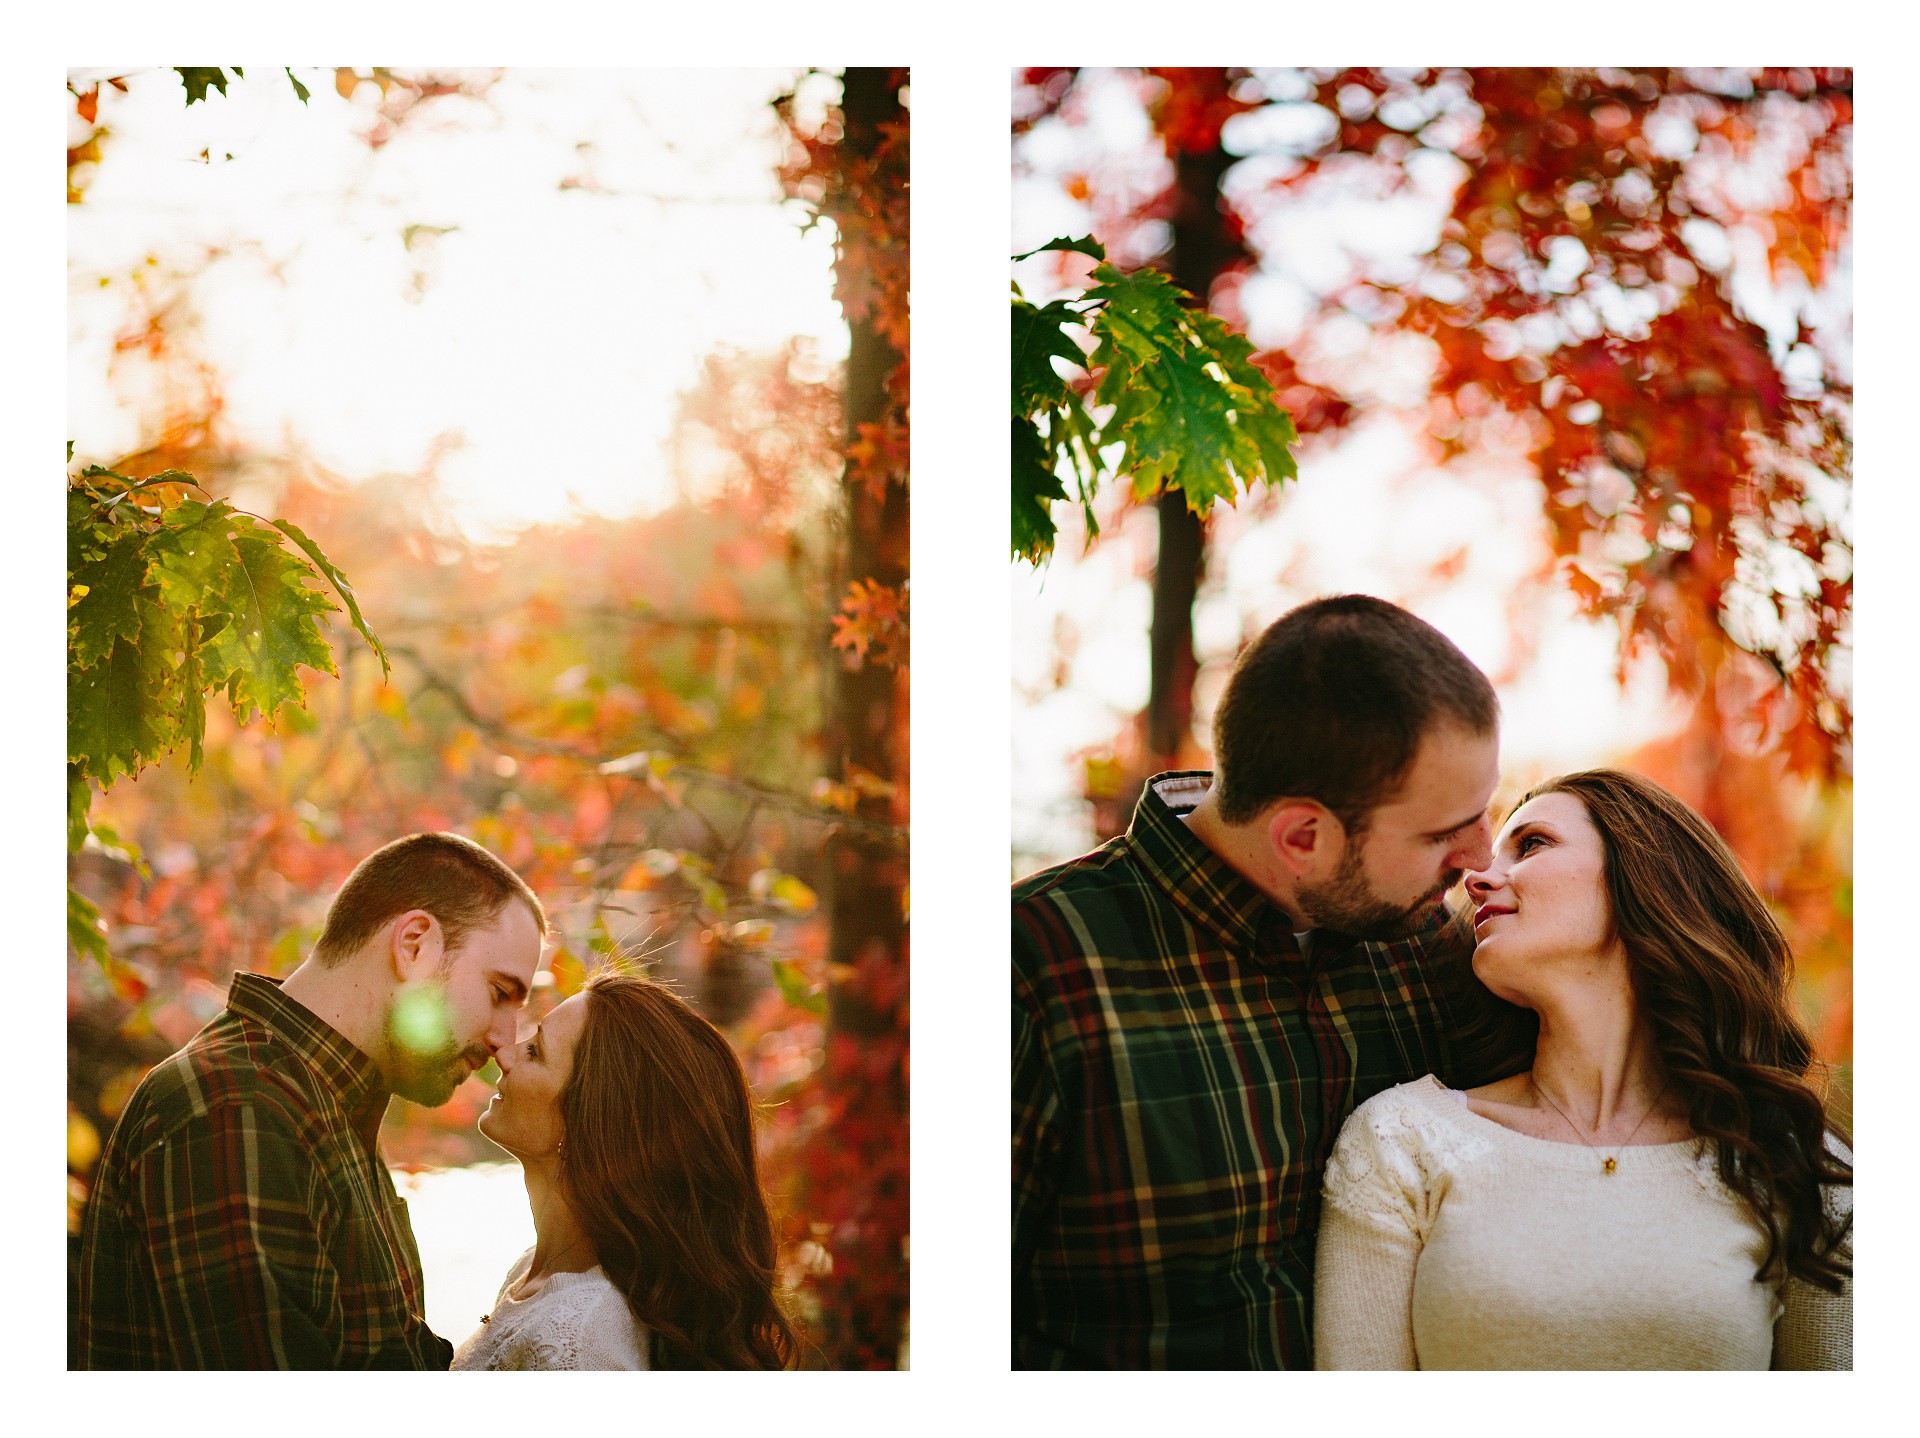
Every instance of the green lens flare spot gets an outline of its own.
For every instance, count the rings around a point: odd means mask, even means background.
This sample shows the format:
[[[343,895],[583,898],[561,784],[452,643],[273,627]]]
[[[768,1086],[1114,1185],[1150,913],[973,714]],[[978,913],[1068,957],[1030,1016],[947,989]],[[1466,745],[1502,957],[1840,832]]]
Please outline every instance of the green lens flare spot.
[[[393,1012],[393,1034],[398,1043],[416,1055],[427,1056],[443,1053],[453,1046],[450,1012],[444,989],[437,985],[418,984],[407,987],[396,997]]]

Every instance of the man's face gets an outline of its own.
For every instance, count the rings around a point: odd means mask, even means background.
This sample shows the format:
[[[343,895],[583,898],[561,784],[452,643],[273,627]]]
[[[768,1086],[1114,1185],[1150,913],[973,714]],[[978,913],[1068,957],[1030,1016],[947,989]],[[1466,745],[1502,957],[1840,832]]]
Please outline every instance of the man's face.
[[[469,931],[460,948],[443,956],[436,973],[399,986],[389,1001],[385,1024],[386,1062],[382,1065],[390,1088],[404,1098],[431,1107],[445,1103],[462,1082],[515,1040],[519,1016],[531,988],[541,952],[541,934],[527,905],[511,899],[490,925]]]
[[[1347,841],[1338,870],[1330,880],[1298,890],[1297,900],[1305,917],[1316,926],[1364,938],[1396,938],[1417,928],[1444,894],[1469,870],[1484,868],[1491,860],[1491,828],[1487,811],[1498,780],[1498,734],[1477,735],[1449,723],[1425,734],[1398,792],[1373,810],[1363,834]]]

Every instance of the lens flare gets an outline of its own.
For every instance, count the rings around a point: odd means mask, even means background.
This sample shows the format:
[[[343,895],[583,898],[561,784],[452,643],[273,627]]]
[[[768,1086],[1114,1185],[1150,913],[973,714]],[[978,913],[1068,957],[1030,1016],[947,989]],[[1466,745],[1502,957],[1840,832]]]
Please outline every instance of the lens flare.
[[[444,987],[431,984],[411,985],[396,996],[392,1009],[392,1033],[395,1040],[411,1055],[421,1058],[436,1057],[450,1052],[454,1047],[450,1009]]]

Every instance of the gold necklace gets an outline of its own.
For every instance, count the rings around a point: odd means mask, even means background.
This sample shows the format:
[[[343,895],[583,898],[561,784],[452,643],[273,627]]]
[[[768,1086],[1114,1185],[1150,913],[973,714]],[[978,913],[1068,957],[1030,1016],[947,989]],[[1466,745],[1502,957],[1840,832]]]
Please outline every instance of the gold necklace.
[[[1531,1087],[1563,1120],[1579,1141],[1590,1150],[1597,1153],[1601,1151],[1588,1141],[1564,1111],[1541,1089],[1530,1070],[1527,1076]],[[1671,1082],[1670,1078],[1640,1120],[1622,1143],[1612,1146],[1617,1149],[1628,1147],[1664,1097]],[[1617,1171],[1617,1156],[1610,1154],[1602,1153],[1602,1172],[1609,1176]]]

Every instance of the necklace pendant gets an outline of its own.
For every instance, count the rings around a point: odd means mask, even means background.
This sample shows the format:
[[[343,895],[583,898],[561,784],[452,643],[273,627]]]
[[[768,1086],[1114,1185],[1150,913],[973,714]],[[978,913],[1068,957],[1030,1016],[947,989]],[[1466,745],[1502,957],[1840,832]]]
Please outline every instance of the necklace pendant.
[[[1611,1175],[1617,1170],[1617,1161],[1615,1157],[1608,1156],[1603,1159],[1603,1173]]]

